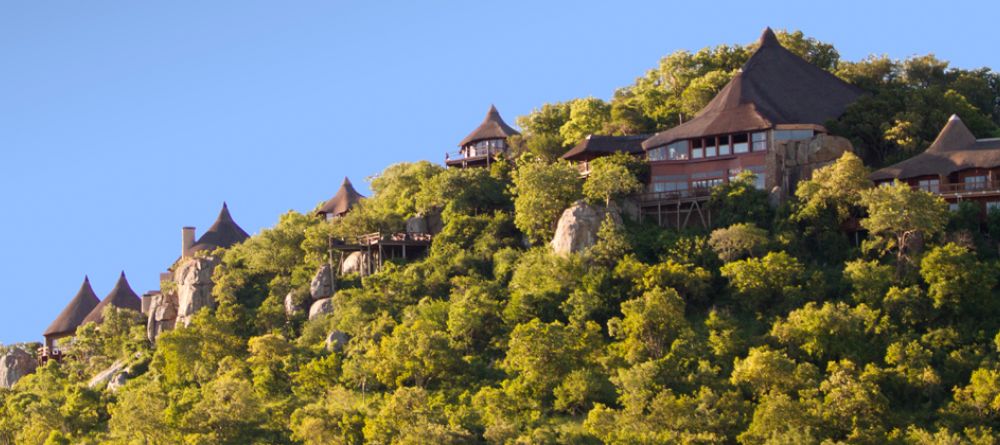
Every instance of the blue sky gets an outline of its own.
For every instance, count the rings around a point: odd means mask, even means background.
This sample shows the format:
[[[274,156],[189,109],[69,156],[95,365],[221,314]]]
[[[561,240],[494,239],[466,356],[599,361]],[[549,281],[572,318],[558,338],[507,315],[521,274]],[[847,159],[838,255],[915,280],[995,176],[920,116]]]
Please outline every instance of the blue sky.
[[[200,232],[212,223],[223,201],[228,201],[235,219],[251,234],[273,224],[287,210],[307,211],[333,194],[345,174],[366,194],[366,178],[392,163],[428,159],[436,162],[481,120],[492,102],[509,122],[543,103],[587,96],[607,98],[674,50],[754,41],[764,27],[802,29],[806,34],[836,45],[844,60],[855,60],[874,53],[900,57],[931,52],[959,67],[1000,66],[994,20],[1000,13],[996,4],[955,1],[924,7],[915,2],[828,2],[818,9],[805,2],[504,2],[175,1],[10,1],[0,3],[0,297],[0,343],[36,340],[88,275],[100,297],[108,293],[123,268],[138,293],[158,287],[158,273],[179,255],[181,226],[196,225]]]

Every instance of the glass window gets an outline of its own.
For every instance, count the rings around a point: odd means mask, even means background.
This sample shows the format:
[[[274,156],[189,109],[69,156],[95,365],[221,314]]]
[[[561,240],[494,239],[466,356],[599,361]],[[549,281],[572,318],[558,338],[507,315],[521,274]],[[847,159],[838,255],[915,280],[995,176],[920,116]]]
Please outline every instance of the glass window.
[[[948,207],[951,212],[957,212],[959,209],[960,208],[958,203],[949,203]]]
[[[658,147],[647,151],[647,157],[649,161],[661,161],[666,159],[665,154],[665,147]]]
[[[939,186],[940,182],[939,179],[927,179],[923,180],[918,180],[918,188],[933,193],[939,193]]]
[[[767,148],[767,136],[766,132],[757,132],[752,134],[752,151],[765,151]]]
[[[986,188],[986,175],[978,175],[976,176],[969,176],[964,178],[963,181],[965,185],[965,190],[980,190]]]
[[[765,190],[765,183],[766,175],[763,173],[755,173],[755,187],[760,190]]]
[[[693,148],[691,154],[692,159],[699,159],[704,157],[704,155],[703,148]]]
[[[713,157],[717,155],[716,139],[714,138],[705,138],[705,157]]]
[[[688,141],[684,140],[685,141],[676,141],[668,145],[667,148],[668,153],[667,155],[669,159],[674,160],[684,160],[688,159]]]
[[[747,153],[749,150],[749,135],[744,133],[740,134],[733,135],[732,140],[733,148],[733,152],[737,154],[743,153]]]
[[[732,149],[729,135],[719,136],[719,147],[718,152],[720,156],[726,156],[732,154]]]
[[[1000,201],[990,201],[986,202],[986,209],[987,213],[994,212],[992,211],[1000,210]]]
[[[774,130],[774,137],[776,141],[791,140],[803,140],[812,138],[814,134],[813,130]]]

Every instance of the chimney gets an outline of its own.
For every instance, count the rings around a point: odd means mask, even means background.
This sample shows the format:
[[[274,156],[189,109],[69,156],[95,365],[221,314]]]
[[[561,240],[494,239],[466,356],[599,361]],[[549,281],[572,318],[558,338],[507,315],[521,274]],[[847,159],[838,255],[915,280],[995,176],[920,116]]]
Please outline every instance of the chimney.
[[[192,248],[195,242],[195,227],[182,227],[182,257],[190,257],[191,255],[190,249]]]

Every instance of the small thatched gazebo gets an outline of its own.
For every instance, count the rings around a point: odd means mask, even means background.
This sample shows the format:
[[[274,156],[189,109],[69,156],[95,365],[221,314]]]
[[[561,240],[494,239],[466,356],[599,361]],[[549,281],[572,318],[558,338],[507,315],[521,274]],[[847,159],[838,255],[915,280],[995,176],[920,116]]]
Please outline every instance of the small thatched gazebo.
[[[88,277],[85,278],[79,290],[72,300],[67,304],[57,317],[43,333],[47,347],[52,348],[58,339],[74,335],[78,327],[83,324],[84,320],[91,311],[100,304],[100,300],[96,295],[92,288]]]
[[[357,192],[348,178],[346,176],[343,182],[336,194],[329,200],[324,203],[316,213],[328,220],[342,216],[349,212],[364,196]]]

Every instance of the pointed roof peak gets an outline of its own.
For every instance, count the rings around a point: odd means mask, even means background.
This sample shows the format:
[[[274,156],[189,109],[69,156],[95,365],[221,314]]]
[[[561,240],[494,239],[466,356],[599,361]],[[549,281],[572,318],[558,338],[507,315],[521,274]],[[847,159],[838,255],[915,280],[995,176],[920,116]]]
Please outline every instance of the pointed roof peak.
[[[210,251],[220,247],[227,248],[250,237],[234,220],[228,208],[228,204],[224,202],[221,210],[215,222],[197,241],[191,248],[191,252],[202,250]]]
[[[102,323],[104,308],[110,305],[119,308],[123,308],[130,309],[141,312],[141,301],[138,296],[131,287],[126,278],[123,270],[118,280],[113,288],[106,297],[89,312],[81,324],[89,322]]]
[[[332,198],[324,203],[316,213],[322,215],[329,214],[340,216],[346,213],[364,197],[356,191],[349,179],[345,176],[344,180],[337,192]]]
[[[460,147],[482,140],[491,139],[503,139],[513,135],[520,134],[519,132],[508,125],[502,118],[495,105],[491,105],[487,113],[481,124],[471,133],[462,140],[459,144]]]
[[[777,38],[776,35],[770,27],[766,27],[763,31],[758,41],[760,47],[776,45],[781,45]]]
[[[939,152],[961,150],[969,148],[976,143],[976,138],[960,118],[960,117],[953,113],[932,144],[928,147],[927,152]]]
[[[58,338],[75,333],[77,327],[82,324],[87,315],[98,305],[100,301],[92,287],[88,276],[86,276],[77,293],[60,313],[48,328],[44,331],[43,335],[47,337],[51,336]]]

